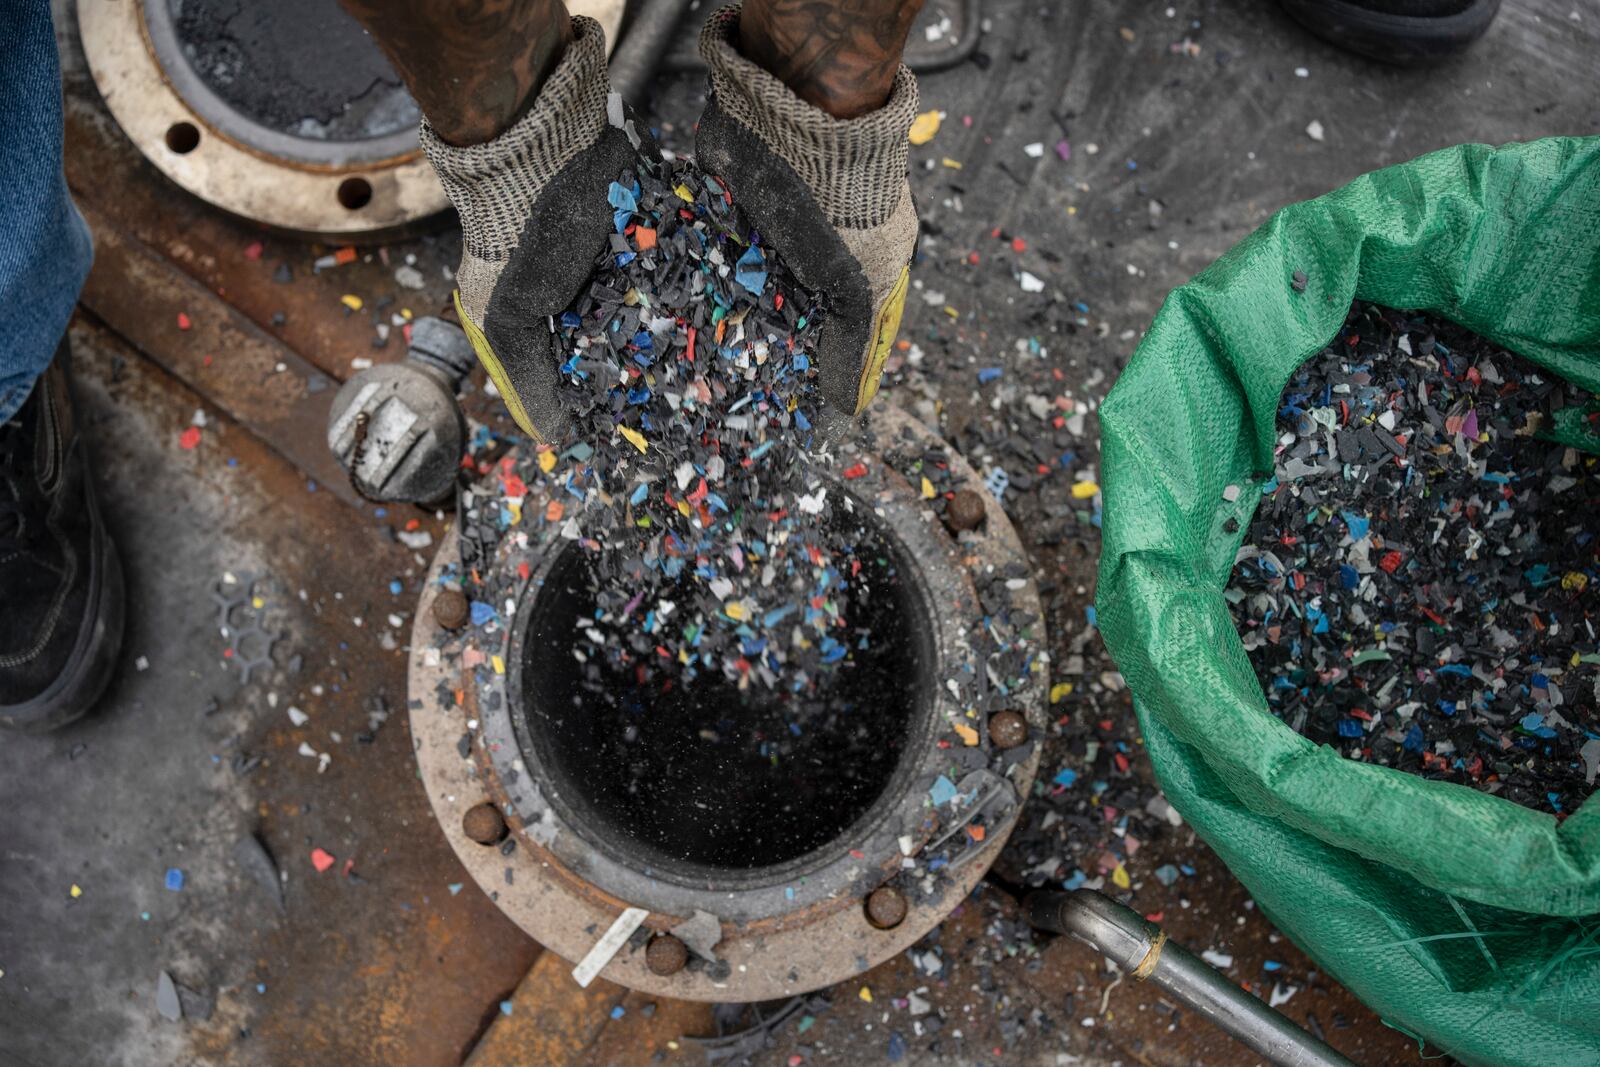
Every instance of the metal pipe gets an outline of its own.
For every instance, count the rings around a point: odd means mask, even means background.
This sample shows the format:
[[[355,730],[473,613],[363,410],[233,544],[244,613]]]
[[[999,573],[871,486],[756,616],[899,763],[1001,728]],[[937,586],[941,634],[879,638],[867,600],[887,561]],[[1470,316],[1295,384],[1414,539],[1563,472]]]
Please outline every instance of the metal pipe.
[[[628,22],[612,55],[609,65],[609,75],[613,88],[634,108],[642,108],[644,94],[671,42],[674,31],[691,0],[637,0],[638,9]]]
[[[1037,928],[1070,935],[1090,945],[1137,981],[1151,981],[1252,1049],[1283,1067],[1355,1067],[1353,1062],[1229,980],[1185,948],[1168,940],[1162,929],[1126,907],[1095,891],[1079,890],[1068,892],[1038,892],[1028,895],[1023,905],[1026,919]]]

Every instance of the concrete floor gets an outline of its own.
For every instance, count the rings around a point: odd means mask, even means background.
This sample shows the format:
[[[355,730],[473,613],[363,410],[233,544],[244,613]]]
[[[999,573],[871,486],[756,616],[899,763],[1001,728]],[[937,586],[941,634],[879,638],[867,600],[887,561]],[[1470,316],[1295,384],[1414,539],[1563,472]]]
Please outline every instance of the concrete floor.
[[[304,446],[326,392],[291,410],[274,384],[276,363],[342,380],[356,358],[398,358],[397,347],[374,352],[370,320],[344,312],[339,296],[395,297],[422,312],[444,304],[458,240],[448,227],[318,276],[308,269],[321,250],[223,216],[175,191],[120,138],[86,76],[69,17],[60,24],[67,70],[69,177],[97,232],[101,257],[73,335],[104,501],[131,581],[126,660],[100,712],[58,735],[0,738],[0,1065],[458,1064],[541,955],[456,866],[415,780],[404,719],[404,640],[424,557],[391,539],[407,522],[441,536],[438,518],[406,509],[380,515],[325,480]],[[1041,335],[1076,395],[1102,398],[1164,296],[1284,204],[1329,190],[1368,170],[1453,143],[1600,133],[1600,11],[1591,0],[1509,0],[1489,36],[1466,58],[1429,70],[1388,70],[1329,50],[1288,22],[1268,0],[1163,4],[988,2],[982,60],[922,79],[923,105],[948,112],[940,135],[912,155],[925,232],[918,285],[944,293],[957,318],[913,294],[904,331],[928,352],[921,370],[905,369],[887,402],[939,401],[949,439],[1008,423],[1006,404],[974,390],[974,367],[995,364],[1026,380],[1015,339]],[[871,1063],[885,1059],[892,1032],[908,1040],[907,1063],[1250,1063],[1245,1051],[1109,975],[1088,952],[1061,941],[1008,953],[1011,898],[989,887],[948,923],[941,941],[954,967],[934,983],[899,960],[833,992],[833,1007],[802,1035],[791,1025],[757,1063]],[[1202,845],[1181,829],[1127,860],[1137,909],[1166,912],[1174,937],[1231,951],[1242,983],[1271,955],[1306,991],[1286,1008],[1299,1020],[1316,1013],[1335,1043],[1362,1063],[1417,1062],[1416,1051],[1277,936]],[[708,1032],[708,1011],[666,1004],[651,1017],[616,991],[628,1014],[600,1028],[577,1063],[700,1062],[678,1035]],[[226,574],[258,576],[261,625],[280,635],[271,666],[243,685],[211,591]],[[1086,532],[1036,546],[1039,575],[1059,589],[1049,621],[1062,648],[1079,629],[1092,589],[1093,539]],[[700,88],[684,75],[664,81],[657,107],[668,145],[685,150]],[[283,913],[232,858],[237,840],[255,833],[283,871]],[[153,1005],[160,970],[215,1005],[209,1020],[164,1021]],[[921,986],[949,1022],[930,1042],[892,999]],[[1092,708],[1132,737],[1126,694],[1104,692]],[[524,993],[559,1005],[572,995],[559,967]],[[409,253],[427,278],[423,292],[398,290],[392,271]],[[1159,864],[1183,860],[1199,873],[1174,890],[1150,877]],[[178,444],[198,409],[208,417],[197,449]],[[1044,295],[1023,295],[1014,267],[1046,280]],[[993,229],[1026,238],[1027,252],[1005,252]],[[334,870],[313,871],[313,847],[337,856]],[[392,714],[375,731],[371,713],[380,692]],[[296,272],[289,286],[269,280],[280,261]],[[187,875],[181,892],[162,888],[172,867]],[[324,773],[300,745],[332,755]],[[1064,137],[1074,146],[1070,163],[1052,149]]]

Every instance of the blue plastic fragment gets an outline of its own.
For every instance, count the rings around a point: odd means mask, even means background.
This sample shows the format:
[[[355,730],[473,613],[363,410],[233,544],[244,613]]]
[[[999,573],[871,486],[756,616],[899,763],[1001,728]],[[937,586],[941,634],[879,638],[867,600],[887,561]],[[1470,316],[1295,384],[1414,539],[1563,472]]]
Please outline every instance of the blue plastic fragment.
[[[1544,718],[1542,714],[1533,711],[1521,719],[1519,724],[1522,729],[1538,737],[1547,739],[1557,737],[1554,729],[1544,725]]]
[[[977,377],[979,384],[987,384],[1000,378],[1004,372],[1003,368],[999,366],[980,368],[977,373]]]
[[[185,882],[185,876],[183,870],[176,868],[171,868],[166,871],[165,880],[165,888],[171,891],[177,892],[183,889]]]
[[[608,202],[614,209],[614,225],[617,232],[623,232],[637,209],[637,197],[634,190],[612,181],[608,193]]]
[[[929,791],[930,799],[935,807],[941,806],[954,800],[958,794],[956,787],[947,777],[940,775],[936,779]]]
[[[985,479],[985,485],[996,500],[1003,500],[1004,494],[1010,483],[1009,475],[1003,468],[995,467],[988,474]]]
[[[1072,786],[1076,781],[1078,777],[1077,772],[1069,768],[1063,768],[1053,779],[1055,784],[1064,788]]]
[[[767,283],[768,275],[765,258],[759,246],[752,244],[740,258],[736,264],[735,281],[753,296],[759,296]]]
[[[481,626],[486,624],[497,617],[494,609],[490,604],[476,600],[471,602],[470,609],[472,625]]]

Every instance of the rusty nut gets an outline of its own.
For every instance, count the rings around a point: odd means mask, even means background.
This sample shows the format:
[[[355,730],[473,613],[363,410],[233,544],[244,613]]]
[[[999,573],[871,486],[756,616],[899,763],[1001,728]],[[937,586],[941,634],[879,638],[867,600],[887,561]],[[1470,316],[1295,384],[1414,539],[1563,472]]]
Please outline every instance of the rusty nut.
[[[472,840],[482,845],[489,846],[496,845],[506,837],[508,828],[502,813],[492,803],[484,802],[473,807],[465,813],[462,824],[463,832]]]
[[[986,507],[981,494],[971,489],[961,489],[956,491],[947,502],[943,519],[952,532],[970,531],[975,529],[982,524],[986,516]]]
[[[988,725],[990,739],[995,746],[1002,749],[1009,749],[1025,743],[1029,736],[1029,728],[1026,719],[1020,712],[1013,710],[1002,710],[991,715]]]
[[[650,971],[659,976],[669,976],[683,969],[688,961],[688,950],[683,941],[670,934],[657,934],[651,939],[646,948],[646,964]]]
[[[470,606],[467,598],[460,590],[452,588],[442,588],[433,600],[432,611],[435,622],[440,626],[449,630],[458,630],[466,625],[470,617]]]
[[[903,893],[895,887],[885,885],[875,889],[866,899],[865,906],[867,921],[877,929],[886,930],[896,927],[903,922],[908,913],[908,903]]]

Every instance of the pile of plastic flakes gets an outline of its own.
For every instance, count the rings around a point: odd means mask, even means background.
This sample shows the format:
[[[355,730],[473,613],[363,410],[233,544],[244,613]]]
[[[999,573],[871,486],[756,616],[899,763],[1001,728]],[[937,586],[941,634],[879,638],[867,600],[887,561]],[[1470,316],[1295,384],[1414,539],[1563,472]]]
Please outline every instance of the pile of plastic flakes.
[[[1589,406],[1589,427],[1596,422],[1589,394],[1449,322],[1357,303],[1334,342],[1298,370],[1281,399],[1275,469],[1241,549],[1227,595],[1271,708],[1296,731],[1356,759],[1469,785],[1564,817],[1591,795],[1600,767],[1600,650],[1596,629],[1596,582],[1600,580],[1600,459],[1545,438],[1559,409]]]
[[[853,579],[864,567],[854,548],[862,530],[837,482],[823,477],[831,465],[812,430],[821,402],[810,356],[821,317],[782,262],[765,249],[721,185],[684,163],[624,173],[609,189],[616,227],[587,286],[556,323],[562,352],[562,400],[574,423],[566,441],[533,452],[540,473],[560,488],[542,517],[589,551],[595,613],[571,653],[580,660],[611,659],[607,671],[690,680],[709,672],[738,687],[806,694],[871,638],[847,624]],[[502,500],[517,501],[531,472],[501,465]],[[523,519],[507,513],[502,526]]]

